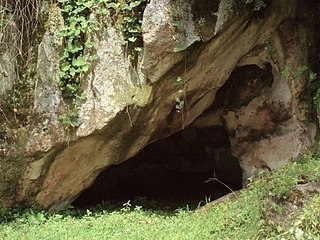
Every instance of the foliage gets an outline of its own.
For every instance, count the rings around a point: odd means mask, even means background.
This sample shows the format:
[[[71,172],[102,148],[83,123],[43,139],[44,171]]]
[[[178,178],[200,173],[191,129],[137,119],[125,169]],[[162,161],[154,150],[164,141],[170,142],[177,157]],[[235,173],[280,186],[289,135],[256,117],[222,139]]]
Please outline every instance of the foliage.
[[[173,212],[147,210],[142,206],[135,206],[129,201],[125,202],[120,208],[115,208],[108,205],[101,205],[94,209],[75,210],[71,209],[51,215],[41,211],[13,209],[0,212],[0,239],[7,239],[97,239],[319,239],[320,209],[320,197],[316,195],[293,215],[293,212],[283,215],[286,209],[282,206],[288,202],[294,186],[299,183],[320,182],[320,173],[319,154],[316,152],[304,154],[300,160],[291,162],[273,175],[265,176],[261,175],[251,183],[249,187],[238,193],[234,193],[219,203],[209,204],[195,211],[190,211],[185,208],[180,208]],[[278,222],[276,216],[281,216],[285,219]]]
[[[90,50],[93,46],[93,42],[88,39],[88,33],[99,30],[98,29],[96,21],[90,17],[92,10],[96,8],[99,2],[95,0],[86,1],[82,0],[72,1],[74,0],[58,0],[63,13],[65,24],[60,32],[60,36],[63,38],[65,46],[60,59],[60,69],[59,73],[60,77],[60,88],[65,98],[72,100],[72,104],[68,108],[66,112],[60,116],[60,120],[67,130],[70,127],[77,127],[82,123],[79,119],[79,111],[81,104],[85,101],[86,97],[84,93],[82,93],[80,89],[81,79],[88,71],[91,63],[97,59],[96,55],[89,54]]]
[[[91,12],[98,15],[110,15],[114,22],[115,26],[121,30],[124,38],[124,45],[127,46],[127,53],[132,63],[137,63],[137,54],[142,51],[142,38],[141,31],[142,13],[148,0],[137,1],[131,0],[120,1],[110,0],[92,0],[88,1],[80,0],[58,0],[63,12],[65,22],[65,26],[61,29],[60,34],[63,37],[65,46],[60,61],[60,87],[65,98],[72,99],[73,106],[64,114],[60,118],[61,122],[67,127],[76,127],[80,125],[79,116],[79,109],[81,104],[85,99],[80,91],[81,79],[88,71],[92,62],[96,60],[97,56],[90,54],[90,49],[93,48],[93,43],[88,38],[89,33],[99,30],[97,21],[90,17]],[[78,99],[82,99],[81,103]]]
[[[79,116],[80,112],[79,111],[82,104],[86,99],[86,95],[83,93],[81,94],[76,94],[74,100],[73,98],[73,103],[71,107],[67,110],[67,112],[61,115],[60,118],[61,123],[65,126],[66,130],[70,127],[74,128],[80,126],[82,122],[80,121]]]
[[[0,48],[7,48],[8,39],[10,39],[16,49],[20,63],[20,65],[24,65],[28,59],[30,53],[31,52],[27,50],[31,48],[31,39],[34,33],[35,28],[39,25],[40,19],[40,12],[41,4],[42,0],[18,0],[14,1],[6,0],[2,0],[0,3]],[[12,28],[12,21],[16,25],[13,36],[9,35],[13,33],[10,28]]]
[[[304,96],[304,100],[308,103],[310,110],[309,115],[310,118],[315,120],[320,111],[320,82],[318,76],[318,74],[314,72],[305,65],[303,65],[298,67],[295,71],[290,70],[290,65],[289,67],[285,67],[280,73],[282,77],[286,79],[290,78],[294,80],[299,80],[304,77],[307,81],[306,82],[306,92]]]
[[[39,77],[36,73],[35,65],[30,64],[26,70],[20,75],[18,75],[17,79],[14,85],[13,91],[7,95],[8,99],[6,108],[3,109],[9,114],[13,114],[16,123],[18,123],[20,127],[27,125],[29,121],[30,112],[32,111],[33,102],[34,98],[34,89],[35,83]]]
[[[65,25],[60,32],[61,37],[63,37],[65,43],[65,47],[60,60],[60,87],[65,97],[74,98],[79,93],[80,77],[89,70],[89,62],[93,58],[86,58],[84,55],[84,51],[93,47],[92,42],[86,39],[86,34],[91,30],[95,29],[95,21],[89,18],[91,10],[95,3],[95,0],[87,1],[79,0],[75,1],[71,0],[58,0],[61,6],[64,15]]]
[[[242,6],[244,6],[248,5],[253,7],[254,11],[258,11],[265,7],[266,5],[265,0],[242,0],[238,1],[234,0],[224,0],[226,5],[228,6],[229,10],[231,10],[231,11]]]
[[[176,106],[175,104],[176,110],[177,112],[181,112],[183,110],[184,106],[185,103],[183,99],[184,99],[184,89],[185,85],[184,81],[181,77],[177,77],[173,83],[172,85],[175,87],[178,87],[177,95],[175,96]]]
[[[114,21],[114,25],[120,29],[123,35],[124,39],[123,43],[126,48],[129,59],[134,67],[137,63],[139,54],[142,50],[142,46],[143,44],[141,26],[142,22],[142,18],[143,12],[149,0],[124,0],[120,1],[116,0],[100,0],[100,2],[104,4],[109,11],[111,16]]]
[[[311,110],[311,114],[315,115],[317,116],[320,112],[320,82],[317,73],[310,71],[309,72],[309,76],[307,84],[307,89],[306,98]]]
[[[310,109],[309,115],[310,118],[315,119],[320,110],[320,84],[317,73],[311,71],[306,65],[302,65],[293,71],[291,66],[286,66],[280,73],[281,77],[288,79],[299,80],[302,78],[306,79],[306,93],[304,96],[304,98],[308,104]]]
[[[241,0],[246,4],[250,4],[254,6],[254,10],[257,11],[261,9],[267,5],[265,4],[264,0]]]
[[[13,88],[0,103],[0,107],[1,111],[0,116],[0,122],[6,122],[11,128],[22,127],[28,124],[30,113],[32,109],[34,94],[34,86],[38,78],[35,65],[36,60],[32,48],[37,44],[36,41],[32,41],[35,36],[35,28],[40,27],[43,22],[40,18],[40,12],[41,0],[21,0],[13,1],[5,0],[0,2],[0,54],[7,50],[7,57],[11,56],[17,60],[17,63],[15,67],[16,77],[15,79],[10,79],[13,83]],[[12,117],[15,121],[9,121]]]
[[[294,80],[299,80],[303,77],[307,75],[306,74],[309,70],[309,69],[306,65],[302,65],[297,68],[297,69],[293,71],[291,66],[286,66],[280,73],[281,77],[286,78],[284,79],[291,78]],[[314,74],[311,74],[310,77],[315,78]],[[314,80],[313,78],[312,82]]]

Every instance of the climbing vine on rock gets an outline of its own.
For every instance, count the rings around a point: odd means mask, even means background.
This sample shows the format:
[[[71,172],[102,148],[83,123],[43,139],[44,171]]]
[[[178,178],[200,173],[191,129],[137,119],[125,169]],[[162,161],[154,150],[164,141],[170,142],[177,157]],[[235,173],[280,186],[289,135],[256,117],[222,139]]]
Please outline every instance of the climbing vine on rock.
[[[90,67],[91,62],[96,60],[96,56],[89,54],[93,44],[88,38],[88,33],[99,30],[99,25],[95,17],[90,17],[92,13],[94,16],[105,15],[109,16],[113,20],[113,25],[121,31],[123,36],[123,44],[126,48],[126,52],[133,66],[136,66],[138,60],[139,54],[142,50],[142,40],[141,27],[143,11],[149,0],[93,0],[57,0],[61,9],[62,9],[65,25],[60,31],[60,35],[63,39],[64,43],[64,48],[60,60],[60,88],[63,94],[66,99],[72,99],[73,105],[66,113],[62,115],[60,119],[63,124],[67,126],[76,127],[81,124],[78,119],[79,114],[78,110],[85,98],[84,94],[80,90],[81,78],[86,74]]]
[[[121,30],[124,40],[123,44],[127,47],[127,54],[133,64],[137,62],[138,53],[142,51],[142,36],[141,31],[142,15],[146,5],[150,0],[124,0],[120,1],[116,0],[91,0],[87,1],[83,0],[58,0],[59,4],[62,9],[65,22],[65,26],[60,33],[64,40],[65,46],[63,53],[60,60],[60,87],[65,97],[74,97],[78,91],[81,76],[88,71],[91,61],[94,60],[94,56],[84,57],[85,50],[93,47],[93,43],[87,39],[87,33],[91,31],[98,30],[97,24],[94,19],[89,19],[92,12],[96,14],[108,14],[112,19],[115,26]]]
[[[59,34],[63,37],[65,46],[60,61],[60,87],[63,93],[64,97],[70,98],[74,98],[79,92],[80,79],[82,75],[86,73],[89,69],[90,64],[88,63],[92,60],[92,56],[87,58],[84,55],[84,51],[93,47],[92,42],[87,39],[87,33],[91,30],[95,29],[95,21],[89,18],[91,12],[91,8],[95,5],[96,1],[94,0],[89,1],[79,0],[75,1],[71,0],[58,0],[62,9],[65,25],[61,30]]]
[[[113,24],[121,31],[124,39],[123,45],[126,47],[126,51],[129,59],[134,67],[137,63],[139,54],[142,50],[143,43],[141,26],[142,22],[143,12],[149,0],[113,0],[102,0],[99,2],[103,2],[108,10],[110,15],[113,20]]]

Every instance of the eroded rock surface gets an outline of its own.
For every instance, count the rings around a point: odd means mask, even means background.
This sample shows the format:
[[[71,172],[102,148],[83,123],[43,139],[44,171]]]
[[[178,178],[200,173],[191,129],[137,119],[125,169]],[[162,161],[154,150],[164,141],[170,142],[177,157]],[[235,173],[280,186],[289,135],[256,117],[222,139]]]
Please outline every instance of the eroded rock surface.
[[[35,106],[36,114],[20,151],[26,156],[19,169],[22,174],[17,177],[17,190],[10,199],[1,197],[1,202],[8,204],[23,202],[29,205],[33,204],[52,210],[58,210],[70,203],[83,191],[90,186],[101,172],[112,165],[118,164],[134,156],[148,144],[159,139],[173,134],[191,124],[202,126],[222,126],[227,130],[231,146],[232,155],[240,160],[244,179],[254,174],[259,168],[276,169],[288,160],[299,155],[314,140],[314,126],[305,124],[307,107],[302,98],[306,83],[306,73],[302,73],[297,79],[294,73],[303,65],[308,65],[309,26],[299,20],[298,1],[273,1],[262,11],[261,16],[248,9],[244,9],[237,13],[230,14],[223,1],[219,4],[209,4],[210,8],[205,9],[205,4],[209,1],[192,2],[185,6],[186,11],[175,19],[173,12],[177,2],[168,0],[164,1],[151,0],[145,11],[143,21],[144,55],[136,75],[140,80],[133,79],[132,70],[121,45],[121,37],[116,29],[104,19],[106,23],[100,31],[91,35],[98,58],[87,75],[83,77],[81,86],[88,97],[80,109],[81,125],[76,129],[66,132],[59,119],[66,106],[61,93],[57,86],[57,57],[60,53],[59,40],[48,36],[55,25],[51,23],[38,49],[38,71],[42,80],[37,89]],[[2,152],[6,170],[15,166],[6,163],[15,156]],[[177,99],[183,99],[184,104],[177,109]],[[182,79],[183,84],[174,84],[178,78]],[[59,9],[54,9],[55,15],[59,19]],[[7,188],[0,188],[0,197]],[[281,74],[284,70],[288,72],[285,77]],[[44,62],[48,68],[40,67]],[[177,26],[177,21],[181,21],[182,25]]]
[[[0,31],[0,96],[3,96],[7,92],[12,89],[14,82],[15,77],[16,79],[16,72],[15,68],[17,63],[17,59],[18,49],[16,48],[19,32],[17,31],[17,27],[15,23],[12,19],[14,17],[10,13],[6,13],[6,11],[1,11],[0,16],[1,19],[8,18],[11,20],[3,23],[2,21],[2,31]]]

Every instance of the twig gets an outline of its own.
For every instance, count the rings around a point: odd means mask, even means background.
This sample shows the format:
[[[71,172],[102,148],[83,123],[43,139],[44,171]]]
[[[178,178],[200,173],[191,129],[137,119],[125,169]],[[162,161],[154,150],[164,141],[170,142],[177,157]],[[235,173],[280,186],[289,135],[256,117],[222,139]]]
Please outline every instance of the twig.
[[[0,106],[0,111],[1,111],[7,123],[8,121],[9,123],[9,121],[6,115]]]
[[[210,178],[204,182],[207,183],[211,181],[216,181],[223,185],[224,186],[234,194],[236,193],[226,184],[221,181],[217,178],[213,177],[214,178]]]
[[[127,104],[126,106],[126,112],[128,116],[131,128],[132,126],[133,128],[133,125],[129,110],[129,106]]]

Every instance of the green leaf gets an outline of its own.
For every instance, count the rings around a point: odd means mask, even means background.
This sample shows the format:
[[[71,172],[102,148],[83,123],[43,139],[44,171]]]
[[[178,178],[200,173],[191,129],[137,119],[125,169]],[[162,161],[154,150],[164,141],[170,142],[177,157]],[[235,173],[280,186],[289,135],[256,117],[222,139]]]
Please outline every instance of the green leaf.
[[[309,81],[312,82],[317,79],[317,73],[311,72],[310,71],[309,77]]]
[[[71,12],[75,15],[79,15],[79,13],[81,13],[85,10],[87,9],[84,7],[77,7],[76,9]]]
[[[84,64],[81,69],[83,73],[84,72],[87,72],[89,69],[90,65],[88,64]]]
[[[120,3],[115,4],[117,3],[109,3],[107,6],[107,8],[110,8],[115,10],[119,9]]]
[[[297,70],[294,72],[293,77],[295,79],[299,79],[303,76],[305,72],[308,68],[307,66],[303,65],[304,66],[299,66]]]
[[[142,31],[138,28],[129,28],[128,31],[130,33],[139,33]]]
[[[177,77],[174,81],[172,85],[175,86],[180,86],[184,84],[184,82],[182,78],[181,77]]]
[[[65,5],[62,10],[64,12],[71,12],[73,8],[71,5]]]
[[[70,126],[73,127],[79,127],[80,126],[82,122],[77,118],[72,118],[70,122]]]
[[[288,78],[289,76],[289,71],[286,69],[282,71],[281,70],[280,75],[284,78]]]
[[[85,47],[89,49],[93,47],[93,42],[89,41],[86,41],[85,43]]]
[[[71,67],[69,72],[72,77],[74,77],[76,73],[76,72],[75,68]]]
[[[84,49],[83,48],[83,47],[80,42],[77,42],[73,44],[74,43],[69,42],[67,46],[67,51],[69,51],[71,53],[76,53]]]
[[[65,62],[61,65],[60,70],[64,72],[65,72],[69,70],[70,68],[70,63],[66,62]]]
[[[60,59],[60,61],[61,61],[68,58],[69,56],[69,52],[65,50],[62,55]]]
[[[75,92],[77,88],[75,84],[67,84],[66,86],[66,90],[70,92]]]
[[[78,57],[73,59],[72,61],[72,65],[75,66],[79,67],[84,65],[85,63],[86,65],[86,61],[84,57],[80,56]]]
[[[60,70],[59,73],[60,79],[67,79],[68,78],[68,74],[67,73]]]
[[[121,5],[121,10],[125,11],[128,10],[130,11],[131,9],[129,5],[125,3],[124,3],[122,4]]]
[[[79,67],[84,65],[85,63],[86,65],[86,59],[85,61],[84,57],[81,56],[77,57],[78,58],[72,60],[72,65],[77,66]]]
[[[94,2],[93,1],[90,1],[83,3],[83,6],[87,8],[91,8],[94,4]]]
[[[131,9],[136,7],[140,5],[141,1],[136,1],[131,3],[130,2],[130,7]]]
[[[96,55],[93,55],[89,56],[88,60],[90,61],[94,61],[99,59],[100,58]]]
[[[183,51],[188,47],[185,45],[182,45],[174,47],[173,51],[175,52],[179,52]]]
[[[138,39],[135,37],[131,37],[127,39],[129,40],[127,41],[132,42],[134,42]]]
[[[81,33],[81,31],[78,27],[76,30],[75,28],[74,35],[75,36],[79,36]]]

